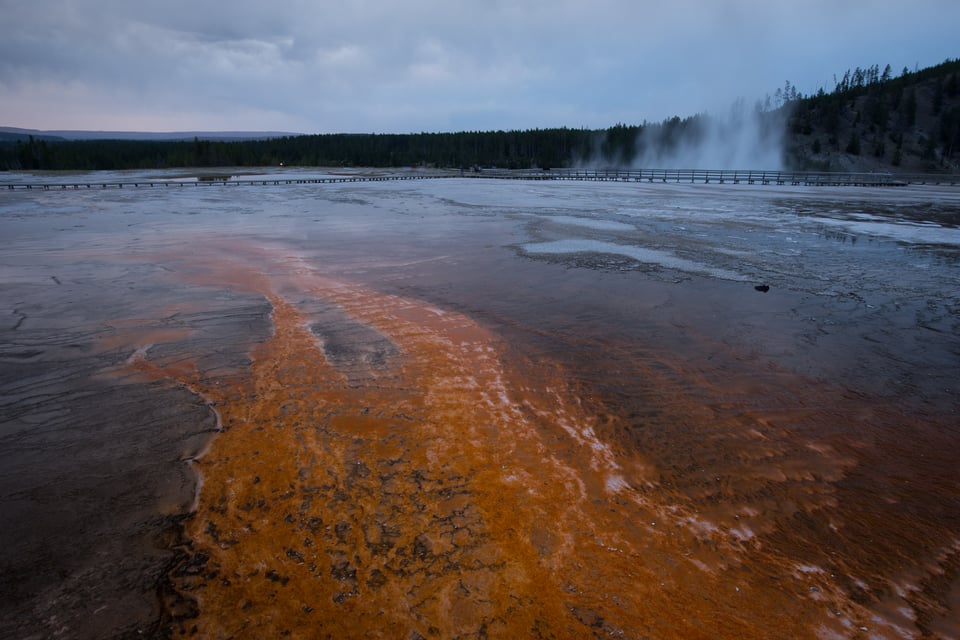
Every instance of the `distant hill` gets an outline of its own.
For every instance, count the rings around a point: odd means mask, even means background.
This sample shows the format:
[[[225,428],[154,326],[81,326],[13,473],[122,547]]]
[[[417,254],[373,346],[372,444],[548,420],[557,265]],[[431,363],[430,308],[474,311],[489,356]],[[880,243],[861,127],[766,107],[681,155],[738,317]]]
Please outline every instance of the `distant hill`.
[[[888,64],[882,71],[878,66],[846,72],[829,94],[821,90],[818,95],[789,99],[784,107],[789,113],[786,146],[787,163],[796,168],[838,171],[960,172],[960,59],[912,72],[906,69],[895,77]]]
[[[66,138],[59,136],[48,134],[44,132],[22,129],[7,127],[0,127],[0,143],[5,142],[17,142],[15,141],[25,142],[29,140],[32,135],[35,141],[66,141]]]
[[[195,139],[217,141],[232,141],[261,140],[302,135],[298,133],[284,132],[207,132],[202,131],[190,132],[132,132],[128,131],[36,130],[11,127],[0,127],[0,140],[14,141],[19,140],[26,143],[32,135],[35,140],[58,141],[119,140],[129,141],[133,140],[148,141],[191,141]]]

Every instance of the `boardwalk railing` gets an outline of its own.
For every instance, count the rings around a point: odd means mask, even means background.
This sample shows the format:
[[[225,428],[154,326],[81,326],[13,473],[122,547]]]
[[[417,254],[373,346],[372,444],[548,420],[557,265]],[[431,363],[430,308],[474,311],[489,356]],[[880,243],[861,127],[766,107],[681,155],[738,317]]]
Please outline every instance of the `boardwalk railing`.
[[[143,179],[116,181],[96,181],[84,182],[78,181],[62,182],[0,183],[0,190],[57,190],[149,188],[222,187],[347,183],[356,182],[373,182],[407,180],[418,180],[445,177],[452,177],[453,173],[441,173],[338,176],[306,178],[268,177],[249,178],[226,176],[202,176],[194,180],[176,180],[141,178]]]
[[[223,175],[205,176],[188,180],[174,180],[144,178],[118,181],[89,181],[0,183],[0,190],[57,190],[149,188],[225,187],[346,183],[433,179],[462,177],[467,178],[525,180],[557,180],[603,182],[631,182],[689,184],[729,184],[819,186],[902,186],[913,184],[960,185],[960,174],[909,174],[814,172],[750,170],[656,169],[589,169],[524,170],[483,169],[479,170],[438,170],[427,172],[372,175],[351,175],[316,177],[284,177],[280,176],[248,177]]]
[[[798,171],[743,170],[667,169],[636,169],[632,170],[614,169],[573,169],[510,171],[493,169],[470,172],[469,177],[539,180],[569,180],[668,183],[791,185],[816,186],[901,186],[909,184],[935,184],[960,185],[960,174],[909,174],[820,172]]]

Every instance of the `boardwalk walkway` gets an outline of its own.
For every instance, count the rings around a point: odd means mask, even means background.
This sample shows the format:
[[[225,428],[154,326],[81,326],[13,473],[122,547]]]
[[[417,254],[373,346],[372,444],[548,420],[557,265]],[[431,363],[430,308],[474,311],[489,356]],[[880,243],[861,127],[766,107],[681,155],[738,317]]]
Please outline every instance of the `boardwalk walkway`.
[[[264,177],[250,178],[227,176],[222,177],[176,180],[142,178],[144,179],[118,181],[78,181],[42,183],[0,183],[0,189],[15,190],[118,189],[129,188],[159,188],[260,186],[306,184],[319,184],[431,179],[436,178],[453,177],[453,173],[435,174],[391,174],[379,176],[360,175],[354,176],[339,176],[308,178]]]
[[[592,170],[561,169],[549,171],[514,171],[488,170],[470,173],[469,177],[511,179],[605,181],[663,183],[714,184],[802,185],[807,186],[903,186],[909,184],[935,184],[960,185],[960,174],[920,174],[854,173],[791,171],[747,170],[659,169],[642,169],[632,170],[604,169]]]
[[[336,175],[320,177],[284,177],[280,175],[263,177],[223,176],[204,176],[193,179],[143,179],[97,181],[23,182],[0,182],[0,190],[55,190],[151,188],[226,187],[374,182],[450,178],[608,182],[635,182],[658,183],[779,185],[810,186],[904,186],[910,184],[932,184],[960,186],[960,174],[915,174],[803,172],[752,170],[702,170],[662,169],[628,170],[607,169],[591,170],[564,169],[550,170],[518,170],[485,169],[481,170],[441,170],[413,173],[400,173],[376,175]]]

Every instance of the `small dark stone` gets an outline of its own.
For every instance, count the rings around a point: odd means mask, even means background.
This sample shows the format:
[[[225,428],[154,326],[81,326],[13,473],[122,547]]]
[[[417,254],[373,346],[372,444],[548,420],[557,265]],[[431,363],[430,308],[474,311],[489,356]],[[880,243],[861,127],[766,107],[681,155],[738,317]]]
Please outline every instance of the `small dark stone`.
[[[345,521],[340,521],[334,526],[334,531],[337,538],[338,542],[342,543],[346,543],[348,541],[346,539],[351,527],[349,523]]]
[[[387,577],[378,569],[374,569],[371,573],[370,577],[367,582],[368,587],[372,589],[376,589],[384,585],[387,581]]]
[[[334,563],[331,568],[331,575],[335,580],[342,581],[351,581],[355,582],[356,578],[356,569],[352,568],[348,560],[341,560]]]
[[[286,555],[293,560],[301,564],[304,563],[304,554],[297,550],[290,548],[286,549]]]
[[[427,538],[423,536],[419,536],[414,540],[413,551],[413,555],[421,559],[425,559],[432,551],[432,546]]]
[[[280,582],[281,586],[285,586],[289,581],[289,577],[285,576],[282,576],[275,571],[271,569],[265,573],[265,577],[273,582]]]
[[[314,516],[309,516],[303,523],[306,527],[311,533],[316,534],[323,525],[323,522],[321,518]]]
[[[758,291],[763,292],[765,293],[768,292],[770,288],[769,285],[764,284],[762,285],[757,285],[753,288]]]

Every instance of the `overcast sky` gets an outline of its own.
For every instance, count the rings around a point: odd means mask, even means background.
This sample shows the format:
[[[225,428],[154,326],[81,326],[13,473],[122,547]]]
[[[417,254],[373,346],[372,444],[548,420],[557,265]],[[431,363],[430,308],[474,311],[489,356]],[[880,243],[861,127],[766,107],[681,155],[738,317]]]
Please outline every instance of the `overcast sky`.
[[[739,96],[751,103],[790,81],[804,93],[833,88],[833,79],[849,68],[890,64],[895,72],[960,57],[960,1],[956,0],[335,0],[0,0],[0,125],[30,128],[159,131],[419,132],[534,128],[560,126],[596,128],[725,110]]]

